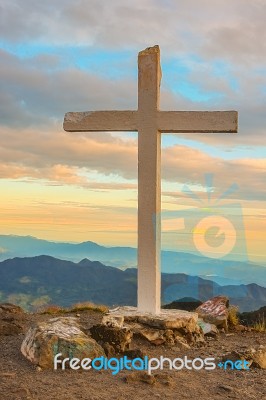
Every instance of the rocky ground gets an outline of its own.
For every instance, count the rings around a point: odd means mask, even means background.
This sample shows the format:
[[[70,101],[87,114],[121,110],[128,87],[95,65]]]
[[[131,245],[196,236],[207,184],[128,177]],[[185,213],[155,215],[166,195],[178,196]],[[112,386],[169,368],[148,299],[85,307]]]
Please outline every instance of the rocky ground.
[[[74,400],[78,399],[99,400],[105,398],[118,400],[129,399],[202,399],[262,399],[266,399],[266,370],[252,367],[248,371],[242,370],[224,370],[217,368],[211,371],[201,370],[161,371],[150,376],[142,372],[123,371],[114,377],[110,371],[77,371],[69,370],[63,371],[45,370],[41,371],[24,358],[20,351],[20,347],[28,328],[36,321],[51,319],[51,315],[31,314],[25,314],[17,317],[16,323],[24,328],[19,334],[15,327],[13,334],[0,335],[0,400],[16,400],[20,399],[45,400]],[[163,345],[155,346],[140,338],[134,338],[131,347],[139,350],[150,357],[158,357],[163,356],[172,359],[186,356],[191,359],[198,358],[213,357],[217,360],[221,360],[227,353],[242,352],[250,348],[266,344],[266,334],[253,331],[249,332],[237,332],[221,333],[217,339],[208,338],[203,345],[189,349],[182,349]],[[80,321],[85,328],[89,328],[101,321],[102,314],[91,311],[80,312]],[[71,317],[77,315],[70,313]]]

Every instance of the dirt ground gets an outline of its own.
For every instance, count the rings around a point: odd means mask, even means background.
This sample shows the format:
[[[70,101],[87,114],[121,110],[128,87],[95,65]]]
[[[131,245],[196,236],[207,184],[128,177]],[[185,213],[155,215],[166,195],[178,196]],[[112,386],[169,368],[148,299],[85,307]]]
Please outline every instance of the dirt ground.
[[[147,383],[142,380],[143,373],[139,375],[131,371],[122,371],[115,376],[109,371],[76,371],[70,370],[62,371],[46,370],[40,371],[20,354],[20,347],[25,334],[21,334],[13,336],[0,336],[0,400],[76,400],[80,399],[89,400],[112,399],[116,400],[181,399],[203,399],[207,400],[222,399],[266,399],[266,370],[252,368],[248,371],[240,370],[223,370],[219,368],[210,371],[202,370],[191,370],[170,371],[166,370],[154,373],[155,377]],[[150,357],[168,357],[172,359],[186,356],[191,359],[198,358],[213,357],[217,360],[225,353],[235,350],[239,350],[254,346],[266,344],[266,334],[255,332],[243,332],[239,333],[220,334],[219,338],[206,341],[202,347],[186,350],[165,346],[155,346],[136,338],[132,344],[132,348],[137,348]],[[82,324],[88,328],[101,321],[101,315],[94,312],[83,312],[80,317]],[[24,324],[26,329],[37,319],[50,319],[50,315],[27,314]]]

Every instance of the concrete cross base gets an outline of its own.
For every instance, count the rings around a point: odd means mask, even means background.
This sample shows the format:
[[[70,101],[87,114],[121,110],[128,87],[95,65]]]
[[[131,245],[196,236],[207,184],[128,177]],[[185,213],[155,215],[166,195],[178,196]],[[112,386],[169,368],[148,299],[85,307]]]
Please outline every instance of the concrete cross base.
[[[163,344],[176,345],[187,348],[194,343],[204,341],[203,333],[198,323],[198,314],[196,313],[180,310],[169,310],[163,309],[160,313],[156,314],[145,312],[141,312],[136,307],[124,306],[111,310],[102,318],[102,324],[109,328],[130,330],[133,334],[136,334],[146,339],[151,343],[156,345]]]
[[[155,315],[151,313],[138,311],[137,307],[125,306],[122,307],[118,307],[110,311],[103,319],[106,321],[114,319],[120,320],[120,323],[125,322],[138,322],[147,325],[151,327],[163,329],[176,329],[185,328],[192,332],[196,328],[199,314],[182,310],[172,310],[162,309],[159,314],[155,314]]]
[[[198,314],[196,313],[180,310],[162,310],[157,314],[139,311],[136,307],[123,306],[110,310],[108,314],[104,315],[101,326],[107,330],[113,330],[117,332],[131,332],[133,337],[140,337],[155,345],[165,344],[185,349],[188,349],[192,345],[199,342],[204,342],[204,337],[203,332],[198,323]]]

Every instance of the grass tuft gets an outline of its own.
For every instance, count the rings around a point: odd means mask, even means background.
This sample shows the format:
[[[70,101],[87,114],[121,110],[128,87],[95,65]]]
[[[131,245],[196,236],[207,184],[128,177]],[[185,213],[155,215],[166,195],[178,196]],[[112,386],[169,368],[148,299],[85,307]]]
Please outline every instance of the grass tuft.
[[[266,320],[264,316],[264,314],[262,314],[259,318],[252,326],[253,329],[258,332],[266,332]]]
[[[74,313],[85,311],[93,311],[101,313],[105,313],[109,311],[108,307],[104,305],[98,305],[91,302],[84,302],[80,303],[77,303],[72,306],[68,308],[61,307],[56,305],[50,305],[43,307],[42,307],[37,311],[43,314],[48,314],[52,315],[59,314]]]
[[[239,324],[239,316],[238,307],[233,305],[229,307],[228,322],[229,327],[233,327]]]
[[[72,312],[88,311],[93,311],[101,313],[105,313],[109,311],[108,307],[104,305],[99,305],[89,302],[84,302],[80,303],[77,303],[72,306],[69,311]]]
[[[57,314],[63,314],[69,312],[67,309],[56,305],[48,305],[50,306],[43,307],[38,311],[42,314],[48,314],[52,315]]]

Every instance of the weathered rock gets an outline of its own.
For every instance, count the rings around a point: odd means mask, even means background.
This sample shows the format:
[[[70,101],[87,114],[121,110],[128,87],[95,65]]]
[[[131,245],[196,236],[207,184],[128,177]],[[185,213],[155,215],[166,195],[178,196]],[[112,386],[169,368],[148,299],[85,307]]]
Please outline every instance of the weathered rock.
[[[111,345],[111,344],[107,342],[108,343],[101,342],[101,344],[107,357],[110,358],[110,357],[114,357],[116,353],[116,351],[115,347]]]
[[[9,398],[11,399],[18,400],[28,400],[33,398],[31,393],[29,389],[27,387],[21,386],[15,386],[10,390],[9,394]]]
[[[131,359],[137,358],[144,359],[145,355],[146,356],[141,349],[128,349],[130,350],[126,350],[123,354],[125,356],[126,356]]]
[[[155,345],[159,345],[163,343],[174,344],[174,336],[173,331],[168,329],[164,330],[163,330],[148,328],[143,327],[143,328],[140,332],[140,334],[150,342]]]
[[[164,330],[155,329],[146,327],[144,327],[140,325],[140,327],[137,333],[139,334],[147,340],[152,343],[156,345],[158,345],[163,343],[166,341],[165,332]],[[169,331],[168,334],[169,336]]]
[[[144,325],[137,323],[128,323],[127,326],[132,330],[133,334],[136,334],[142,337],[148,341],[152,344],[157,346],[162,344],[173,345],[171,346],[178,345],[182,348],[190,348],[185,338],[184,333],[182,334],[179,330],[175,329],[169,330],[171,329],[162,329],[150,328],[146,325]]]
[[[219,385],[218,384],[218,389],[221,389],[227,392],[233,392],[234,390],[231,386],[225,385],[221,385],[223,384]]]
[[[154,375],[154,376],[157,382],[164,385],[170,386],[174,385],[174,380],[172,376],[167,373],[158,373]]]
[[[151,317],[147,316],[143,316],[138,319],[139,322],[146,325],[164,329],[179,329],[184,328],[189,331],[193,331],[196,325],[197,319],[196,314],[180,310],[176,310],[175,315],[166,314],[158,316]]]
[[[236,325],[235,324],[234,329],[236,332],[241,332],[250,331],[250,328],[247,327],[243,325],[239,324],[240,325]]]
[[[180,335],[175,335],[174,338],[174,343],[178,348],[179,349],[188,349],[192,348],[190,346],[184,338],[179,336]]]
[[[0,304],[0,335],[15,335],[20,333],[23,332],[23,322],[25,318],[25,314],[22,308],[18,306],[8,303],[4,303]]]
[[[125,377],[125,381],[128,383],[133,382],[143,382],[148,384],[153,385],[157,383],[168,386],[173,386],[174,384],[174,380],[172,376],[171,376],[167,373],[159,373],[151,375],[144,371],[135,371],[137,372],[132,372]]]
[[[107,314],[108,315],[104,315],[101,322],[102,324],[107,326],[112,327],[122,328],[124,323],[124,318],[123,316]]]
[[[3,377],[13,378],[16,377],[16,373],[14,372],[1,372],[0,375],[1,379]]]
[[[253,364],[251,364],[255,367],[263,369],[266,369],[266,346],[260,346],[255,352],[255,353],[253,352],[252,356]]]
[[[16,335],[22,332],[23,332],[23,326],[18,323],[17,321],[12,318],[6,318],[0,320],[0,335],[6,335],[4,336],[12,335]]]
[[[107,343],[113,347],[116,353],[124,352],[125,350],[129,349],[129,345],[130,345],[133,334],[129,328],[125,327],[122,328],[106,326],[106,325],[99,324],[94,326],[90,329],[91,335],[96,341],[102,345]]]
[[[227,331],[228,310],[229,304],[229,300],[227,297],[223,296],[217,296],[205,302],[195,310],[197,312],[199,317],[203,319],[204,321],[226,329]]]
[[[0,316],[2,313],[19,314],[25,314],[24,310],[20,307],[16,305],[9,303],[1,303],[0,306]]]
[[[67,358],[79,358],[80,360],[84,358],[90,358],[92,359],[104,355],[104,352],[101,346],[93,339],[87,336],[81,329],[76,318],[72,317],[61,317],[51,319],[45,322],[38,322],[32,327],[28,331],[21,347],[21,351],[24,356],[34,364],[39,366],[42,368],[53,368],[54,364],[54,356],[59,353],[63,353],[60,359]]]
[[[246,349],[238,351],[234,351],[224,354],[222,360],[225,361],[229,359],[233,361],[240,360],[245,360],[249,362],[249,367],[256,368],[266,369],[266,346],[261,345],[254,347],[250,347]]]
[[[208,323],[204,321],[200,318],[199,317],[198,324],[202,330],[204,335],[212,337],[216,337],[219,333],[218,329],[217,329],[216,325]]]

